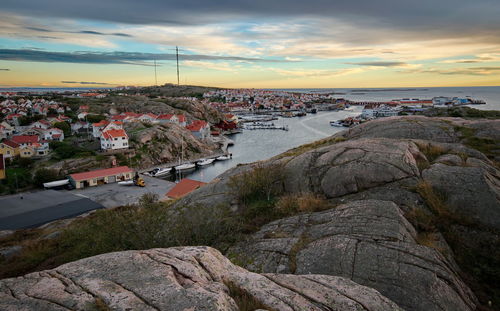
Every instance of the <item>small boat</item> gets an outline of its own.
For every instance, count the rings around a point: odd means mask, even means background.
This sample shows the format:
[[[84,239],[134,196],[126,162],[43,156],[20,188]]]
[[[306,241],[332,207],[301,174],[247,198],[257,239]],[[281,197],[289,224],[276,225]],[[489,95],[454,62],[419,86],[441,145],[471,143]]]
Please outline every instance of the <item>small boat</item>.
[[[51,182],[43,183],[44,188],[53,188],[67,185],[69,184],[69,180],[67,179],[63,179],[65,180],[60,180]]]
[[[128,180],[126,181],[120,181],[119,180],[118,185],[125,186],[130,186],[134,185],[134,181],[132,180]]]
[[[342,127],[345,125],[342,122],[337,120],[338,121],[330,121],[330,125],[336,127]]]
[[[158,177],[167,175],[171,173],[171,168],[169,167],[167,168],[156,168],[151,175],[154,177]]]
[[[176,171],[180,171],[192,169],[196,167],[196,165],[191,163],[185,163],[187,164],[182,164],[174,167]]]
[[[216,160],[221,161],[223,161],[231,159],[232,158],[228,155],[222,155],[224,156],[220,156],[216,158]]]
[[[216,159],[201,159],[200,161],[196,163],[199,166],[204,166],[212,164],[215,160]]]

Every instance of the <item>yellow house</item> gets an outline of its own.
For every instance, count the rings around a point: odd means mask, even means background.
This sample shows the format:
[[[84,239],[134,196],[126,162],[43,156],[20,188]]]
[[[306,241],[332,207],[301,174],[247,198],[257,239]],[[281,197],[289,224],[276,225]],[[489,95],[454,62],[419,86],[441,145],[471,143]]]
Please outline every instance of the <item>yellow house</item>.
[[[0,180],[6,178],[5,167],[5,161],[3,155],[4,154],[0,154]]]
[[[19,151],[19,154],[21,158],[30,158],[34,156],[35,154],[35,152],[33,148],[29,147],[21,147]]]
[[[4,140],[0,145],[0,152],[4,157],[6,159],[19,156],[20,154],[20,145],[10,140]]]

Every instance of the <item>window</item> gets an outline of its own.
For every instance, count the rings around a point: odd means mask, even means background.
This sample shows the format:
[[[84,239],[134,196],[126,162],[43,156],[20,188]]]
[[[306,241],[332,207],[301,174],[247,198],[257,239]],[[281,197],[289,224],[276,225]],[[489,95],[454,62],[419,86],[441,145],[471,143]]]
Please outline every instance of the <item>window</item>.
[[[115,141],[119,139],[118,138],[114,138]]]

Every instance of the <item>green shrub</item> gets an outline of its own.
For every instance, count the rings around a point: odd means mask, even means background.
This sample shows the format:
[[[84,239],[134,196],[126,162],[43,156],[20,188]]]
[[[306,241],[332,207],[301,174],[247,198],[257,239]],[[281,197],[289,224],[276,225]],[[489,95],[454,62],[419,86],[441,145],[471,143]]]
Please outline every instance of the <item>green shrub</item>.
[[[43,184],[47,182],[55,181],[56,180],[61,179],[61,177],[56,170],[45,168],[39,168],[35,173],[34,178],[33,176],[33,181],[36,186],[43,187]]]

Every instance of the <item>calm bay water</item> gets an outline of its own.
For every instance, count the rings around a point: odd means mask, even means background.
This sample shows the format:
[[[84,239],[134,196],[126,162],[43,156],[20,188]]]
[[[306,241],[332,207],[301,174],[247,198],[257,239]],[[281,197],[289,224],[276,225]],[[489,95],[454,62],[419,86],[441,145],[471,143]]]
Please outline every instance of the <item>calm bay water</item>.
[[[270,158],[295,147],[321,139],[332,135],[335,133],[345,129],[345,128],[334,127],[330,126],[329,121],[342,119],[351,116],[355,116],[361,114],[362,107],[353,107],[353,111],[323,112],[319,112],[316,114],[309,114],[305,117],[287,118],[280,118],[274,123],[280,125],[285,124],[289,126],[289,131],[275,130],[244,130],[242,133],[229,136],[235,142],[234,146],[228,147],[233,156],[232,160],[222,161],[217,161],[211,165],[194,171],[183,176],[193,179],[206,182],[210,181],[225,171],[241,163],[249,163]]]
[[[300,118],[282,119],[274,122],[278,124],[286,123],[290,128],[288,132],[276,130],[264,130],[246,131],[231,137],[236,144],[228,150],[233,154],[233,159],[222,162],[216,162],[212,165],[195,171],[184,176],[201,181],[208,182],[227,170],[241,163],[249,163],[270,158],[295,147],[327,137],[345,129],[330,126],[329,121],[342,119],[346,117],[360,114],[362,107],[354,107],[354,111],[323,112],[308,115]],[[486,101],[487,105],[477,105],[473,108],[488,110],[500,110],[500,87],[447,87],[445,88],[401,88],[367,89],[287,89],[286,91],[300,92],[337,93],[336,97],[357,101],[388,101],[393,99],[412,98],[429,99],[436,96],[464,97],[468,96]]]

